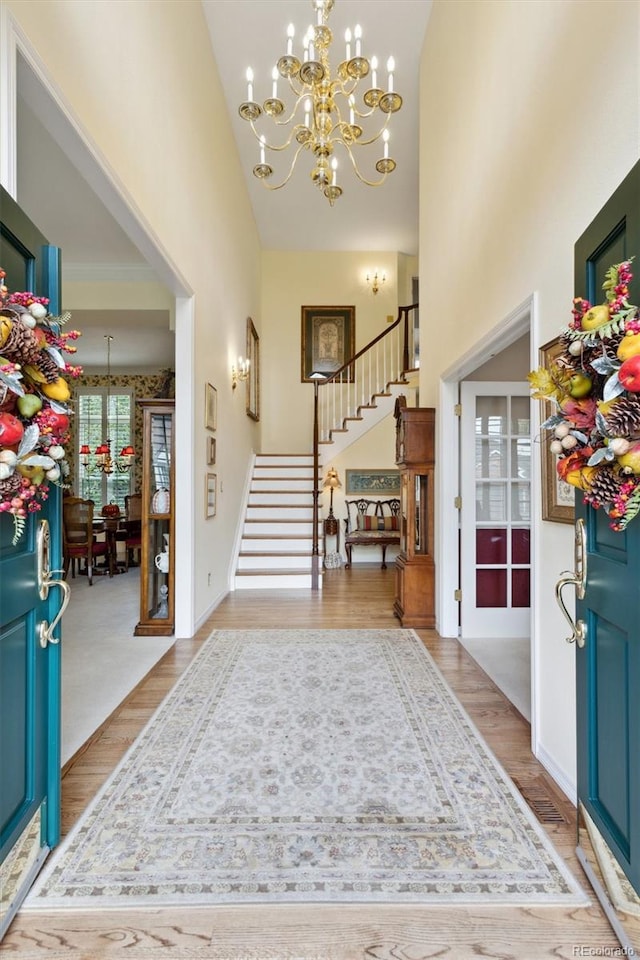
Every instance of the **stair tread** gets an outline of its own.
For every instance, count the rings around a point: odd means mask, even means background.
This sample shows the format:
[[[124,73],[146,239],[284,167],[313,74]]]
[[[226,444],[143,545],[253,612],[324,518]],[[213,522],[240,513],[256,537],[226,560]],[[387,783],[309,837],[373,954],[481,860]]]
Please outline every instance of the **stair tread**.
[[[284,524],[288,523],[292,524],[311,523],[311,519],[286,517],[288,518],[282,518],[279,522]],[[273,518],[255,517],[257,518],[250,517],[245,519],[247,523],[257,524],[266,523],[272,523],[274,522]]]
[[[258,557],[276,557],[281,560],[284,557],[302,557],[311,556],[312,554],[311,550],[298,551],[294,550],[278,551],[274,550],[266,551],[244,551],[240,550],[239,557],[249,557],[253,558]]]
[[[285,534],[246,534],[242,536],[243,541],[248,540],[277,540],[281,539],[286,540],[310,540],[312,535],[310,531],[308,534],[297,534],[293,533]]]
[[[235,576],[255,576],[259,577],[270,576],[284,576],[288,575],[303,576],[310,574],[312,566],[311,562],[303,567],[298,566],[286,567],[271,566],[239,568],[236,572]]]
[[[273,504],[265,503],[267,504],[248,503],[248,509],[256,508],[263,509],[274,509],[278,510],[284,508],[300,510],[310,510],[312,505],[308,504],[293,503],[291,504]]]
[[[284,488],[264,489],[251,487],[249,492],[257,494],[272,494],[303,495],[313,493],[313,486],[310,490],[298,489]]]

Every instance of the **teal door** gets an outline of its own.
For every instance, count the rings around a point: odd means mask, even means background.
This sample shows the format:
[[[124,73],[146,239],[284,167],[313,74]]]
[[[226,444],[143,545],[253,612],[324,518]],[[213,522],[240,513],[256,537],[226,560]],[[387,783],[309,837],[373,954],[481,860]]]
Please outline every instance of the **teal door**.
[[[581,494],[576,495],[576,516],[585,523],[587,567],[585,598],[577,602],[577,616],[586,625],[585,643],[577,648],[577,734],[579,798],[636,891],[640,894],[640,516],[621,532],[612,532],[606,512],[583,506]],[[629,303],[640,303],[640,165],[638,163],[575,245],[575,293],[594,304],[602,302],[602,285],[608,267],[634,256],[633,270],[636,276],[630,287]]]
[[[40,512],[29,515],[23,537],[14,545],[14,522],[7,512],[0,515],[0,885],[3,889],[1,937],[50,849],[59,841],[60,823],[60,648],[57,642],[47,642],[46,625],[53,623],[62,603],[62,590],[47,587],[48,573],[61,568],[60,488],[51,483],[49,498]],[[3,189],[0,210],[0,264],[7,274],[5,282],[11,292],[28,291],[50,298],[49,312],[59,312],[59,251],[51,246]],[[0,383],[0,402],[6,404],[8,398]]]

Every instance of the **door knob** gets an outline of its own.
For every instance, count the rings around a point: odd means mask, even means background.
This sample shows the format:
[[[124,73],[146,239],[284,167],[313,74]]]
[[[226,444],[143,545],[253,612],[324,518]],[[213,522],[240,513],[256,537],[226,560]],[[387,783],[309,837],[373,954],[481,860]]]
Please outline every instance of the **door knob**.
[[[574,555],[575,568],[574,572],[564,571],[560,576],[555,586],[555,592],[556,600],[571,629],[571,635],[565,639],[569,643],[577,643],[578,647],[583,648],[586,642],[587,627],[584,621],[580,619],[574,621],[567,609],[562,596],[562,590],[567,586],[574,585],[577,599],[584,599],[587,581],[587,565],[586,530],[583,519],[579,518],[576,522],[575,527]]]
[[[45,648],[50,643],[56,644],[60,641],[52,635],[68,605],[70,597],[70,588],[64,579],[55,579],[55,574],[63,574],[63,570],[51,571],[49,567],[50,561],[50,533],[48,521],[41,520],[37,535],[37,583],[40,600],[46,600],[52,587],[58,587],[62,592],[62,602],[59,610],[51,624],[46,620],[41,621],[38,626],[38,636],[40,647]]]

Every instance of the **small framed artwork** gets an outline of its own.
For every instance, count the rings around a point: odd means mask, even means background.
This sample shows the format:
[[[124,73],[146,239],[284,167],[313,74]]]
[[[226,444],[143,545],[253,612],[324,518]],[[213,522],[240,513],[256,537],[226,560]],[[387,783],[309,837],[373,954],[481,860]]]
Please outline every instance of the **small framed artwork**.
[[[212,437],[207,437],[207,465],[214,465],[216,462],[216,439]]]
[[[249,316],[247,322],[246,347],[249,364],[249,375],[247,380],[246,399],[246,414],[257,422],[260,418],[259,377],[260,373],[259,358],[259,338],[252,320]]]
[[[542,519],[561,523],[574,524],[575,488],[560,479],[556,469],[556,456],[550,451],[550,437],[545,433],[541,440]],[[563,351],[558,337],[541,347],[539,353],[541,366],[548,367]],[[542,400],[542,423],[556,412],[553,403],[548,400]]]
[[[378,469],[360,470],[346,469],[346,493],[367,495],[371,494],[388,495],[400,495],[400,474],[398,470],[384,470]]]
[[[312,382],[311,373],[320,373],[328,377],[335,373],[353,357],[355,346],[355,306],[301,306],[301,382]],[[343,371],[342,377],[345,382],[353,382],[353,364]]]
[[[216,514],[217,488],[217,475],[212,473],[206,473],[205,513],[206,519],[213,518]]]
[[[211,384],[207,383],[205,393],[205,425],[207,429],[215,431],[217,427],[217,391]]]

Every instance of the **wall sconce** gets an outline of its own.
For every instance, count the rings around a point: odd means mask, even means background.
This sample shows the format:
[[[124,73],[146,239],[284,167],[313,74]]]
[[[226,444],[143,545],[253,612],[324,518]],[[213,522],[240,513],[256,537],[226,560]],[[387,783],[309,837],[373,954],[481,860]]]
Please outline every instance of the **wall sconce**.
[[[377,271],[371,276],[367,273],[366,280],[371,286],[372,291],[375,296],[378,292],[380,286],[386,282],[386,276],[383,272],[380,276]]]
[[[238,369],[236,370],[235,366],[232,366],[232,389],[235,389],[238,381],[246,381],[249,376],[250,360],[239,357],[238,360]]]

